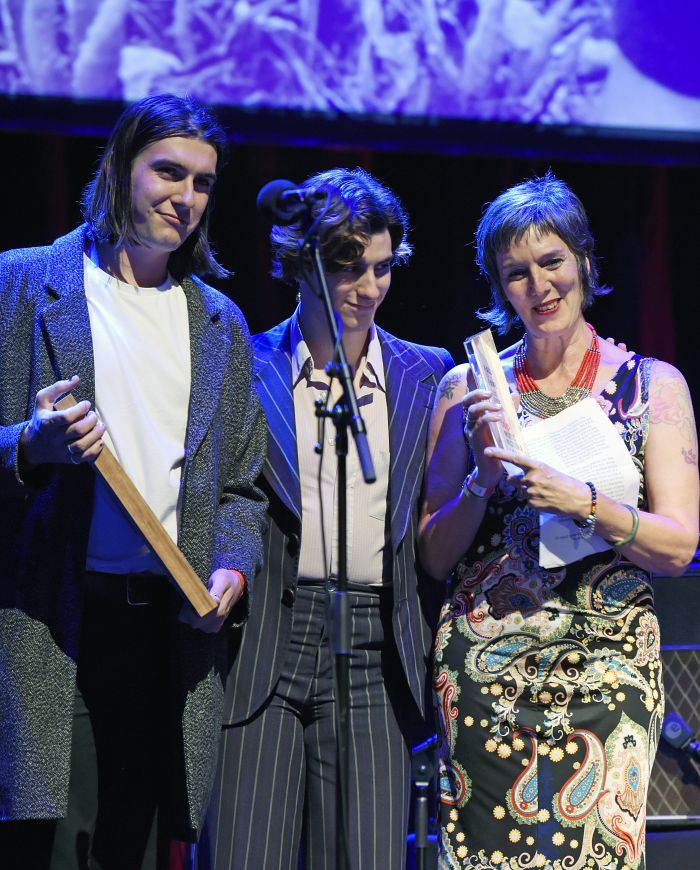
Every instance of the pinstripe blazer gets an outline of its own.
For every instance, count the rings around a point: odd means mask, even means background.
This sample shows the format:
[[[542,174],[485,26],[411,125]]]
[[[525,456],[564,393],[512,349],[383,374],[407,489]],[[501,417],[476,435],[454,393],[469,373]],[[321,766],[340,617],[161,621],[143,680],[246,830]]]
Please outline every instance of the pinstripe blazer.
[[[94,363],[88,311],[83,285],[84,226],[46,247],[21,249],[0,254],[0,525],[0,818],[57,818],[65,815],[68,795],[72,718],[81,614],[81,590],[91,516],[94,474],[88,466],[46,465],[25,481],[20,477],[17,452],[20,435],[32,410],[36,391],[60,378],[81,375],[75,397],[94,399]],[[239,309],[221,294],[194,278],[182,280],[188,308],[192,379],[181,490],[180,547],[204,583],[215,567],[237,567],[252,579],[260,563],[265,501],[255,482],[261,472],[265,441],[265,424],[251,378],[252,351],[247,327]],[[170,663],[171,717],[164,715],[164,739],[172,739],[178,750],[173,766],[171,794],[175,823],[184,836],[201,826],[212,786],[219,733],[225,662],[224,634],[207,635],[177,621],[173,614]]]
[[[264,543],[264,567],[257,579],[248,623],[233,636],[232,663],[224,705],[224,724],[235,724],[252,716],[270,696],[278,679],[289,634],[296,589],[301,530],[301,501],[292,385],[290,319],[253,338],[255,380],[268,423],[268,455],[263,472],[262,487],[268,496],[270,525]],[[415,544],[428,423],[437,386],[444,373],[454,365],[448,351],[403,341],[377,327],[385,370],[389,424],[390,460],[389,503],[394,598],[392,619],[395,640],[411,692],[422,714],[426,713],[426,668],[431,650],[434,621],[443,591],[434,580],[421,575],[416,556]]]

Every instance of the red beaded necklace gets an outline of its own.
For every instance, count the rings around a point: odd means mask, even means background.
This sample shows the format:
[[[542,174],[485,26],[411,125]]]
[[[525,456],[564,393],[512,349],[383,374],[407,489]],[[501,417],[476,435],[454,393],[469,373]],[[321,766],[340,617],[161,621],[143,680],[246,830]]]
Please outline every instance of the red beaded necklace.
[[[600,357],[597,334],[593,326],[586,323],[592,334],[591,342],[585,352],[577,374],[571,384],[561,396],[551,397],[541,392],[529,371],[526,356],[527,351],[526,336],[520,343],[514,357],[514,370],[515,380],[522,404],[530,413],[542,418],[551,417],[591,394],[599,367]]]

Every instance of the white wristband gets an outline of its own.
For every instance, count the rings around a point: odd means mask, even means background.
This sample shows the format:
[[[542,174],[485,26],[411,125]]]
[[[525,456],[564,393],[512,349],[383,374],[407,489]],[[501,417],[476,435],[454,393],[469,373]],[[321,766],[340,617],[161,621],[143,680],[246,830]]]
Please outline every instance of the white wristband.
[[[462,491],[480,499],[487,499],[495,492],[495,486],[485,487],[480,485],[475,482],[476,475],[477,473],[475,468],[466,478],[462,486]]]

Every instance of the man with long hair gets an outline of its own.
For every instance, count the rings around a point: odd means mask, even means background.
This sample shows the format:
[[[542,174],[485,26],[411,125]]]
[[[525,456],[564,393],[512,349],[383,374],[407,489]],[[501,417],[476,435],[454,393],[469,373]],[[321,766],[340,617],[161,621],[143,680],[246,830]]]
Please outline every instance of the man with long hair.
[[[213,186],[224,159],[225,135],[207,109],[187,99],[158,94],[129,106],[118,120],[83,200],[85,223],[50,246],[10,251],[0,256],[0,505],[0,853],[3,868],[152,868],[170,838],[195,840],[209,799],[221,715],[224,623],[247,618],[248,585],[261,562],[265,498],[255,484],[265,454],[265,426],[252,383],[250,336],[240,309],[198,277],[227,274],[214,257],[207,236]],[[89,467],[107,443],[211,594],[213,612],[201,618],[181,602],[162,565],[101,478]],[[56,411],[55,402],[68,391],[78,400],[72,408]]]

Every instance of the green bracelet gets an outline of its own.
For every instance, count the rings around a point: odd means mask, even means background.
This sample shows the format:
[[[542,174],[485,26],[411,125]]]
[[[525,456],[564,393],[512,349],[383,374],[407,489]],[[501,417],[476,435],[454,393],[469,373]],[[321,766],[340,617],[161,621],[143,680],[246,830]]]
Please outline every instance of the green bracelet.
[[[619,541],[609,541],[614,548],[619,548],[628,544],[633,541],[637,534],[639,525],[639,515],[637,509],[630,505],[625,503],[622,505],[631,513],[633,522],[632,528],[629,534]]]

